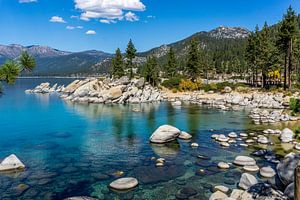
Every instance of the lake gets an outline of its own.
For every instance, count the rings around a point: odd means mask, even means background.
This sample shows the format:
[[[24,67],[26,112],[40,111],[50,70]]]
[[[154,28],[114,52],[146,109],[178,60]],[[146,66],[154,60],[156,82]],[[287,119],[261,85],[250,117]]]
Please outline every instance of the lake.
[[[192,193],[195,199],[209,199],[213,186],[222,184],[230,188],[235,188],[242,171],[237,168],[224,171],[218,169],[216,164],[220,161],[232,162],[236,155],[248,155],[254,149],[241,147],[237,144],[227,148],[223,148],[211,139],[211,134],[218,133],[240,132],[250,130],[252,125],[247,115],[248,111],[222,111],[196,105],[184,105],[180,107],[174,107],[169,103],[165,102],[153,104],[129,105],[93,105],[65,102],[55,94],[25,94],[24,90],[32,88],[44,81],[52,83],[67,84],[74,79],[19,79],[14,86],[4,86],[4,93],[0,98],[0,125],[1,129],[0,152],[0,160],[13,153],[20,158],[26,166],[26,171],[17,173],[0,173],[0,199],[62,199],[67,197],[83,195],[103,199],[172,199],[189,197]],[[170,124],[193,135],[192,142],[180,141],[166,145],[155,145],[149,143],[149,136],[162,124]],[[107,187],[110,182],[122,176],[131,176],[139,179],[139,186],[131,191],[120,193],[112,191]],[[166,159],[166,165],[161,168],[155,167],[155,161],[150,159],[162,157]],[[191,142],[199,143],[199,148],[195,149],[190,147]],[[133,108],[138,108],[143,112],[132,112]],[[198,159],[199,154],[208,158]]]

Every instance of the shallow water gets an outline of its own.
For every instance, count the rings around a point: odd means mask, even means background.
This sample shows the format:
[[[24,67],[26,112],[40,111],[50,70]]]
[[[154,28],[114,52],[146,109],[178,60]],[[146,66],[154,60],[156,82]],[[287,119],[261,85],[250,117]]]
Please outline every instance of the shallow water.
[[[14,153],[22,160],[27,167],[23,173],[0,174],[0,199],[61,199],[71,196],[84,195],[102,199],[176,199],[175,195],[183,197],[190,195],[191,191],[186,189],[182,194],[177,194],[183,188],[195,189],[194,199],[208,199],[212,186],[220,184],[235,188],[241,173],[240,169],[235,168],[225,171],[218,170],[215,164],[219,161],[232,161],[237,154],[249,155],[250,151],[237,145],[224,149],[210,139],[212,133],[228,133],[232,131],[239,132],[248,130],[251,124],[246,111],[221,111],[193,105],[185,105],[181,107],[174,107],[167,103],[135,105],[92,105],[64,102],[56,95],[25,94],[24,90],[46,81],[53,83],[67,84],[73,79],[21,79],[13,86],[4,86],[5,94],[0,97],[0,125],[1,129],[0,152],[0,159]],[[164,124],[171,124],[194,135],[192,141],[200,144],[199,149],[192,149],[189,142],[181,141],[167,145],[160,146],[149,144],[148,138],[156,128]],[[131,191],[123,193],[117,193],[108,189],[107,185],[120,176],[119,171],[123,171],[125,176],[132,176],[137,178],[140,183],[138,187]],[[166,166],[162,168],[155,168],[155,162],[151,161],[150,157],[164,157],[167,161]],[[198,155],[209,156],[208,160],[198,159]],[[143,112],[132,112],[132,108],[139,108]],[[218,131],[210,132],[211,128]],[[204,173],[198,170],[205,169]],[[26,189],[21,184],[26,184]]]

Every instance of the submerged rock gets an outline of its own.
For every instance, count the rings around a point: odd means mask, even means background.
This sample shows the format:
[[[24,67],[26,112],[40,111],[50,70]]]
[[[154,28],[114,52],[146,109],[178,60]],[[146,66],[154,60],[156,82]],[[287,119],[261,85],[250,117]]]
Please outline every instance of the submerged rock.
[[[25,167],[25,165],[19,160],[15,154],[11,154],[11,155],[7,157],[1,162],[0,167],[0,171],[4,171],[19,170],[23,170]]]
[[[138,182],[136,178],[128,177],[126,178],[121,178],[116,180],[109,184],[109,185],[112,189],[119,190],[128,190],[133,188],[137,186],[138,184]]]
[[[151,135],[150,140],[153,143],[167,143],[176,140],[179,135],[180,135],[181,131],[175,127],[168,125],[165,125],[161,126]]]
[[[98,200],[96,199],[91,197],[83,196],[80,196],[76,197],[72,197],[66,198],[63,200]]]

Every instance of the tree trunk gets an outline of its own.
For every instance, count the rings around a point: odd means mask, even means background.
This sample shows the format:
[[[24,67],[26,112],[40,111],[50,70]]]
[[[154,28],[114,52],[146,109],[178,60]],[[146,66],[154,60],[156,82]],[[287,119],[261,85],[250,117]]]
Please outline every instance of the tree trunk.
[[[284,90],[288,89],[287,88],[287,55],[285,55],[284,71]]]
[[[288,55],[289,53],[288,59],[289,57],[288,64],[288,88],[292,87],[291,86],[291,79],[292,75],[291,77],[292,69],[292,38],[289,42]]]

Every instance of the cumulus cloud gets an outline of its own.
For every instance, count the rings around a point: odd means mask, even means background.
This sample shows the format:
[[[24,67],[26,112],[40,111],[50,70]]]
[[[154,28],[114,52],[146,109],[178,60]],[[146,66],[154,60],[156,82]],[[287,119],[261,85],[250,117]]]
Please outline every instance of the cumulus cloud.
[[[66,22],[62,17],[56,16],[52,16],[54,17],[50,17],[52,18],[48,21],[55,23],[66,23]]]
[[[66,26],[66,29],[70,30],[79,29],[83,29],[83,26]]]
[[[129,12],[125,14],[125,19],[128,21],[135,22],[133,21],[138,21],[139,19],[134,13],[130,12]]]
[[[74,0],[75,2],[75,8],[81,10],[82,12],[80,18],[81,19],[87,21],[91,19],[110,20],[118,20],[129,19],[129,21],[137,21],[138,17],[133,13],[132,12],[128,12],[124,14],[125,11],[143,11],[147,8],[146,7],[141,1],[142,0],[113,0],[115,1],[109,0]],[[112,21],[105,21],[103,22],[108,22],[112,23]]]
[[[37,2],[37,0],[19,0],[19,3],[28,3]]]
[[[88,35],[95,35],[97,33],[93,30],[89,30],[85,33]]]

